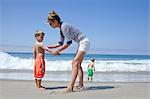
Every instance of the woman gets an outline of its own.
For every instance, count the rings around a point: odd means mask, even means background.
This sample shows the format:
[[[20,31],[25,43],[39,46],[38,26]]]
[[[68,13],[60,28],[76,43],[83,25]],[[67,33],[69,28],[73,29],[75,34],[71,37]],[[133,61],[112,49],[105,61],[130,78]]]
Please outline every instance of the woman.
[[[48,46],[50,48],[57,48],[57,50],[53,50],[52,53],[54,55],[59,55],[61,51],[62,51],[70,46],[72,42],[72,40],[78,43],[78,47],[77,52],[72,62],[72,78],[67,87],[66,93],[67,92],[71,92],[73,91],[73,87],[76,80],[78,74],[79,79],[79,83],[78,87],[81,91],[84,88],[83,83],[83,71],[81,65],[82,62],[85,54],[89,49],[90,45],[90,43],[87,37],[81,32],[76,28],[73,26],[69,24],[63,22],[62,23],[60,18],[55,11],[51,11],[48,16],[48,24],[54,28],[58,28],[60,29],[60,33],[61,39],[58,43],[59,44],[56,44]],[[66,37],[66,44],[64,44],[64,41]]]

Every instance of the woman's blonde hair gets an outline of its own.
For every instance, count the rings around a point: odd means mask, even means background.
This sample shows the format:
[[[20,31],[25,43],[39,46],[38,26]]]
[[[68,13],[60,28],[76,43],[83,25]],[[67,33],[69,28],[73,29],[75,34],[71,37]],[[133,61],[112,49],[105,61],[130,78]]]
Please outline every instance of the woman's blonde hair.
[[[40,36],[38,35],[43,35],[44,37],[45,33],[40,30],[37,30],[35,33],[35,37]]]
[[[51,11],[49,14],[47,19],[49,20],[47,21],[52,20],[57,20],[60,24],[61,20],[59,16],[55,11]]]

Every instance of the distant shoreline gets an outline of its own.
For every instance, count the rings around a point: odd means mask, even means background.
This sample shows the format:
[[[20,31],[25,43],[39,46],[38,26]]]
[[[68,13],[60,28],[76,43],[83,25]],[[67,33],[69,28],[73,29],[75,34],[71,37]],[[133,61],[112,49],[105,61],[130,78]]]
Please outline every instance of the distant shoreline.
[[[134,56],[149,56],[150,58],[150,53],[149,55],[143,54],[107,54],[93,53],[87,53],[87,55],[107,55],[114,56],[112,55],[121,56],[131,56],[129,55]],[[7,52],[3,51],[1,51],[9,54],[13,53],[16,54],[33,54],[33,52],[17,52],[5,51]],[[74,55],[76,53],[61,53],[64,54],[69,54]],[[46,53],[48,53],[47,51]]]
[[[126,71],[122,72],[110,71],[104,72],[100,71],[96,71],[93,73],[97,73],[101,74],[105,73],[110,74],[130,74],[128,73],[133,74],[145,74],[149,73],[150,75],[150,71],[139,71],[135,72],[127,71],[129,72]],[[25,70],[21,69],[0,69],[0,73],[32,73],[33,71],[34,70],[23,69]],[[59,72],[63,73],[70,72],[71,74],[71,71],[45,71],[48,73],[59,73]],[[87,71],[84,71],[84,73],[87,73]]]

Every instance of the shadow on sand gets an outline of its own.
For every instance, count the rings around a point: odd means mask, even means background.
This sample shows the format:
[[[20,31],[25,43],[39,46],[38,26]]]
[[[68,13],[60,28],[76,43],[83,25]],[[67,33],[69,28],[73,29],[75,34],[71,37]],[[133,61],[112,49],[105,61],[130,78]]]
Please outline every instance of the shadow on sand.
[[[85,87],[85,90],[102,90],[116,88],[113,86],[88,86],[90,87]]]
[[[88,86],[87,87],[86,86],[84,90],[86,91],[91,90],[102,90],[116,88],[113,86]],[[55,87],[45,87],[46,90],[50,90],[61,89],[68,88],[65,86],[57,86]]]
[[[45,87],[46,90],[50,90],[61,89],[68,88],[65,86],[57,86],[55,87]]]

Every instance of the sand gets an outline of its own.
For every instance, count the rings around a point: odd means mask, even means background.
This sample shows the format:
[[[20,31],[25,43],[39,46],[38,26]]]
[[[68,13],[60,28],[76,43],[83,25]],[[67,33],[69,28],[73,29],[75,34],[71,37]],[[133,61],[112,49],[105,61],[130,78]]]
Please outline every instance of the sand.
[[[75,88],[75,92],[67,93],[63,93],[68,82],[60,82],[44,81],[43,84],[47,89],[45,90],[37,89],[34,84],[34,81],[12,80],[0,80],[0,99],[78,99],[76,98],[81,99],[150,99],[150,83],[143,82],[141,83],[135,82],[137,83],[117,82],[108,82],[110,83],[104,82],[95,82],[89,83],[91,82],[85,82],[85,89],[84,91],[80,91]]]

